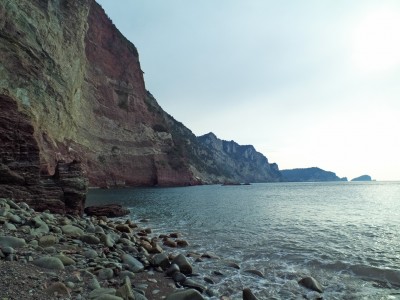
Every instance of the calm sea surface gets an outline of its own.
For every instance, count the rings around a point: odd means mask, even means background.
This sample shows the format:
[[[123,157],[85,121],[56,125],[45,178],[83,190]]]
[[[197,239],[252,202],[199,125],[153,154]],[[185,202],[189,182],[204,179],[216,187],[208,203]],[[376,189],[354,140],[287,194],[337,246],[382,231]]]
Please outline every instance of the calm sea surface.
[[[314,299],[316,294],[298,286],[297,281],[304,276],[314,276],[324,287],[324,299],[400,299],[400,182],[341,182],[337,183],[287,183],[253,184],[249,186],[204,186],[173,188],[146,188],[103,190],[90,190],[87,204],[118,203],[131,208],[131,219],[149,218],[151,222],[145,225],[160,233],[181,232],[191,245],[183,251],[212,252],[221,257],[220,261],[210,259],[194,264],[196,271],[212,278],[216,281],[214,288],[221,293],[227,293],[234,299],[241,299],[241,289],[249,286],[260,299]],[[246,272],[250,268],[265,273],[265,279]],[[229,260],[240,264],[240,270],[226,266]],[[222,272],[225,276],[212,275],[215,270]]]

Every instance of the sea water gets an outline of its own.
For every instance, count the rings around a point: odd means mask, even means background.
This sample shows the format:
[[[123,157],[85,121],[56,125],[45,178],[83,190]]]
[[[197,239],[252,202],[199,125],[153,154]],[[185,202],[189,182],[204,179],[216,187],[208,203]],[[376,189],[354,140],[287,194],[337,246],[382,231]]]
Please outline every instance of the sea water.
[[[207,259],[194,264],[197,272],[214,280],[213,288],[221,295],[229,295],[234,299],[241,299],[241,292],[244,287],[249,287],[259,299],[314,299],[319,295],[298,285],[297,281],[306,276],[313,276],[324,286],[323,299],[400,299],[400,182],[335,182],[329,183],[272,183],[237,186],[221,186],[217,185],[171,188],[132,188],[89,191],[87,205],[95,204],[118,203],[130,208],[132,219],[148,218],[151,222],[145,225],[160,233],[181,232],[191,245],[183,251],[210,252],[218,255],[221,259]],[[245,270],[257,270],[265,274],[264,279]],[[241,269],[229,267],[229,262],[236,262]],[[222,272],[223,276],[214,275],[214,271]]]

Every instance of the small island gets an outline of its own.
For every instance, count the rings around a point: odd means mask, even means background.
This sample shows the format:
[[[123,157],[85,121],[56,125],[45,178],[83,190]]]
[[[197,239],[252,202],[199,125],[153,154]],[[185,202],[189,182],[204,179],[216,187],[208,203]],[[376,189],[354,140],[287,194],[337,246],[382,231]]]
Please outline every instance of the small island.
[[[372,180],[371,176],[367,175],[363,175],[352,179],[351,181],[372,181]]]

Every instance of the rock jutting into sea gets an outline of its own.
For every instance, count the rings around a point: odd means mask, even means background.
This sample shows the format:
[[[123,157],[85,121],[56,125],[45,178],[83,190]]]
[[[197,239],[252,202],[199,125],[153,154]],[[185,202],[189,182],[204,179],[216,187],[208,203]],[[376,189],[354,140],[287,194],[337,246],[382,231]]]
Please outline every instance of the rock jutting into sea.
[[[372,181],[372,180],[371,176],[367,175],[363,175],[352,179],[351,181]]]

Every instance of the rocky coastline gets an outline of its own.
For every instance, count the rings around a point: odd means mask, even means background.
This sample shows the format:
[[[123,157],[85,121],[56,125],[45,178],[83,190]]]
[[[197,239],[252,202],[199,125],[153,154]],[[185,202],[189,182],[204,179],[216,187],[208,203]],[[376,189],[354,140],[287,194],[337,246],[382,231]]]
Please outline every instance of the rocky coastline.
[[[192,299],[232,299],[227,295],[220,295],[213,287],[214,282],[212,278],[195,273],[197,262],[208,259],[219,259],[211,253],[201,253],[185,252],[184,248],[189,244],[182,238],[180,233],[159,234],[153,233],[152,229],[146,226],[148,220],[144,219],[135,223],[127,217],[110,219],[105,216],[87,216],[83,217],[70,215],[54,214],[48,211],[37,212],[24,202],[18,203],[6,198],[0,198],[0,277],[0,293],[1,299],[85,299],[108,300],[135,299],[165,299],[169,300]],[[243,289],[243,300],[257,299],[249,289]]]

